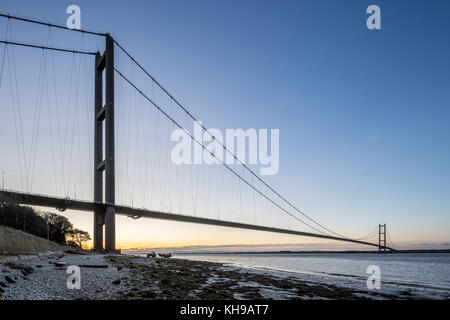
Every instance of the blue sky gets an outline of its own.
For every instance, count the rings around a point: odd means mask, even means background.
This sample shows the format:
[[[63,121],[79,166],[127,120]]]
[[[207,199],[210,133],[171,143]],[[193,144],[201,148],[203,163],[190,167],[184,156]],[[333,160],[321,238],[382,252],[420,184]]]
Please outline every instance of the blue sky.
[[[378,223],[387,223],[393,237],[405,241],[447,241],[450,228],[450,83],[450,3],[446,1],[196,1],[42,1],[35,5],[28,1],[3,0],[0,11],[62,24],[66,21],[65,8],[71,4],[79,4],[82,14],[82,28],[109,32],[120,42],[209,127],[220,128],[280,128],[280,169],[277,175],[264,178],[311,216],[338,232],[357,237],[372,230]],[[381,30],[367,30],[365,9],[373,3],[381,7]],[[185,232],[195,233],[198,229],[183,226]],[[265,243],[264,236],[258,235],[256,242]],[[126,61],[118,59],[119,66],[127,67]],[[243,232],[238,238],[245,242]],[[172,244],[178,241],[166,238]]]

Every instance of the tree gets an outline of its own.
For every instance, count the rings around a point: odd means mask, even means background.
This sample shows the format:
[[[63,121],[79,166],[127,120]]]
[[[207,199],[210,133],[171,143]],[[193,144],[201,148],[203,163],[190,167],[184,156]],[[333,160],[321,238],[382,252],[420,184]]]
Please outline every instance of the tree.
[[[4,203],[0,203],[0,225],[4,225],[13,228],[47,239],[47,231],[50,240],[62,245],[66,245],[66,238],[73,229],[73,225],[66,217],[52,213],[42,213],[37,210],[27,206],[22,206],[6,202]]]
[[[47,229],[46,222],[43,216],[37,211],[30,207],[17,205],[8,203],[2,203],[0,206],[0,225],[4,225],[13,228],[41,237],[45,238],[47,233],[46,231]]]
[[[49,225],[50,240],[58,243],[62,245],[66,245],[66,238],[73,229],[72,223],[65,217],[57,214],[51,213],[45,213],[44,216],[47,220]]]
[[[72,229],[68,234],[68,243],[71,242],[75,244],[81,249],[83,249],[83,244],[87,241],[91,240],[91,238],[88,232],[78,229]]]

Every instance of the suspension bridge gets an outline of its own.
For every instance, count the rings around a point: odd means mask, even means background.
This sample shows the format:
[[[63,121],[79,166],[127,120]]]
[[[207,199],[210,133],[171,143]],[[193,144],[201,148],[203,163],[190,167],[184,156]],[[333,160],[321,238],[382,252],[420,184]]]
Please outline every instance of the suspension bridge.
[[[17,185],[14,189],[1,187],[0,202],[69,210],[94,212],[93,236],[94,250],[116,251],[116,214],[136,219],[148,218],[279,233],[347,242],[377,247],[380,252],[395,251],[385,225],[380,225],[367,235],[356,239],[341,235],[307,215],[257,174],[221,142],[180,102],[110,34],[69,28],[64,26],[0,13],[6,21],[6,35],[0,42],[3,46],[0,80],[0,88],[7,77],[10,82],[10,104],[13,120],[2,114],[3,119],[13,124],[17,155],[13,161],[16,165]],[[24,123],[26,116],[19,91],[15,47],[41,51],[36,98],[30,119],[30,148],[26,148]],[[184,170],[162,162],[163,155],[169,154],[170,129],[182,129],[194,143],[215,160],[217,165],[201,169],[192,166]],[[191,120],[200,123],[204,134],[219,144],[223,151],[233,157],[238,166],[231,166],[218,157],[184,127],[183,121]],[[72,59],[69,75],[68,102],[62,103],[56,78],[55,55],[47,56],[46,52],[71,55]],[[48,29],[46,42],[36,44],[15,39],[11,21]],[[84,199],[68,196],[72,183],[74,153],[78,154],[80,163],[78,185],[92,184],[91,195]],[[53,30],[80,34],[83,41],[79,49],[54,46]],[[48,111],[48,133],[51,149],[43,155],[38,147],[39,133],[43,128],[42,111],[46,104]],[[43,174],[38,180],[44,180],[46,186],[54,184],[55,191],[39,194],[33,187],[34,177],[48,165],[52,174]],[[104,44],[103,52],[86,49],[85,36],[98,37]],[[86,122],[81,121],[79,90],[80,82],[85,85]],[[119,53],[131,64],[129,75],[114,62]],[[85,64],[85,79],[81,79],[82,60],[76,56],[87,56],[91,62]],[[140,194],[141,208],[133,205],[134,193]],[[142,80],[151,83],[151,87],[137,84],[139,70]],[[66,119],[62,119],[61,107],[67,103]],[[119,206],[115,195],[120,197],[127,204]],[[6,109],[6,97],[2,94],[2,111]],[[167,131],[160,127],[161,118],[167,123]],[[200,177],[204,178],[204,187],[197,186]],[[45,157],[40,166],[36,161],[38,156]],[[200,196],[207,203],[197,204]],[[134,111],[134,128],[130,123]],[[130,134],[135,129],[136,135],[130,139]],[[89,178],[83,177],[87,167]],[[83,133],[87,142],[81,143]],[[378,236],[378,242],[369,241]],[[54,183],[50,182],[50,176],[54,176]],[[125,135],[118,134],[122,128]],[[118,162],[121,170],[117,173]],[[83,166],[87,158],[89,164]],[[78,139],[78,152],[75,146]]]

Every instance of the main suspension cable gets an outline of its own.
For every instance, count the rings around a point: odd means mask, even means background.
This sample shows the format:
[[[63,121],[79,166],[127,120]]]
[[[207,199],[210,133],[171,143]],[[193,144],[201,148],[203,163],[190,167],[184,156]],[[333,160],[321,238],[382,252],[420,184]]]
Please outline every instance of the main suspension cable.
[[[190,118],[199,123],[203,130],[209,134],[213,140],[218,142],[228,154],[229,154],[251,174],[255,177],[265,186],[296,211],[317,225],[331,233],[343,238],[348,239],[344,236],[339,234],[324,226],[307,215],[279,193],[261,178],[252,170],[246,165],[232,152],[221,142],[216,139],[203,124],[198,122],[197,118],[195,117],[171,94],[140,64],[113,38],[114,43],[160,88],[163,92],[169,96],[171,100],[175,102]],[[109,34],[80,29],[72,29],[65,26],[46,22],[9,15],[9,14],[0,13],[0,17],[47,26],[70,31],[74,31],[99,36],[106,36]],[[92,52],[59,48],[29,44],[4,40],[0,40],[0,43],[27,47],[38,48],[45,50],[51,50],[63,52],[68,52],[80,54],[94,55],[98,52]],[[296,219],[315,230],[323,234],[328,234],[315,228],[295,216],[269,198],[244,179],[227,165],[218,159],[223,164],[243,181],[278,207]],[[172,118],[159,107],[121,73],[116,68],[115,71],[156,107],[167,117],[182,130],[187,131],[183,128]],[[194,139],[202,148],[206,150],[202,143]],[[212,156],[217,157],[210,152]]]
[[[369,233],[365,236],[354,240],[360,240],[369,239],[373,237],[375,234],[376,236],[377,231],[379,227],[378,226],[376,227]]]
[[[78,32],[94,35],[101,36],[106,36],[107,34],[108,33],[103,33],[97,32],[81,29],[72,29],[62,25],[52,24],[54,23],[49,23],[32,19],[22,18],[24,17],[13,16],[8,14],[0,13],[0,17],[17,20],[20,21],[25,22],[42,25],[61,29],[69,31],[73,31]]]
[[[35,48],[46,50],[51,50],[55,51],[66,52],[76,54],[95,55],[98,53],[96,52],[84,51],[68,49],[53,47],[38,45],[31,44],[27,43],[10,41],[4,40],[0,40],[0,43],[2,43],[6,45],[13,45],[26,47]]]
[[[316,231],[326,235],[324,232],[312,226],[306,222],[300,219],[282,207],[266,195],[261,191],[251,184],[245,179],[210,151],[207,150],[205,146],[193,136],[174,119],[168,114],[157,104],[146,95],[133,83],[117,69],[115,67],[114,69],[118,74],[123,79],[136,90],[165,116],[173,123],[179,128],[185,132],[190,138],[198,144],[212,156],[216,159],[230,171],[235,175],[241,180],[271,203],[292,217],[296,220],[311,228]],[[345,237],[342,238],[346,239]]]
[[[343,235],[339,234],[324,226],[310,217],[301,210],[299,209],[284,197],[261,178],[252,170],[246,165],[232,152],[221,142],[215,138],[203,124],[199,122],[195,116],[194,116],[171,94],[138,62],[134,58],[128,51],[113,38],[114,43],[145,73],[151,80],[179,106],[190,118],[198,123],[202,128],[206,132],[210,135],[213,140],[218,142],[226,152],[232,156],[233,158],[262,183],[274,193],[291,207],[299,213],[317,225],[331,233],[340,237],[347,238]]]

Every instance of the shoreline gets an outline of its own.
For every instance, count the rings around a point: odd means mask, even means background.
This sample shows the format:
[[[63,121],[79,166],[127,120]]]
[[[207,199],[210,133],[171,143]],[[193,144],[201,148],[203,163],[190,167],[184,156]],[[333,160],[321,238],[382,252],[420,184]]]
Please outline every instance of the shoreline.
[[[172,253],[179,255],[233,255],[250,254],[254,255],[265,254],[269,254],[273,255],[278,254],[294,254],[298,255],[307,254],[378,254],[378,251],[359,251],[355,250],[343,251],[232,251],[228,252],[224,251],[218,251],[216,252],[212,251],[186,252],[173,250]],[[433,249],[429,250],[425,249],[413,249],[409,250],[399,250],[383,253],[379,253],[382,254],[392,254],[415,253],[450,253],[450,249]],[[135,253],[144,252],[148,252],[160,250],[161,251],[168,251],[165,249],[126,249],[121,252],[137,252]]]
[[[309,300],[323,299],[340,300],[383,299],[425,299],[414,291],[404,290],[399,294],[339,286],[331,281],[318,281],[315,277],[302,278],[286,273],[249,269],[220,263],[174,258],[169,259],[159,258],[150,258],[121,254],[107,254],[88,252],[81,253],[67,253],[33,257],[6,263],[0,263],[0,300],[72,300],[76,299],[89,300],[151,300],[155,299],[174,300],[238,300],[242,299]],[[68,290],[67,285],[67,268],[71,265],[81,266],[81,289]]]

